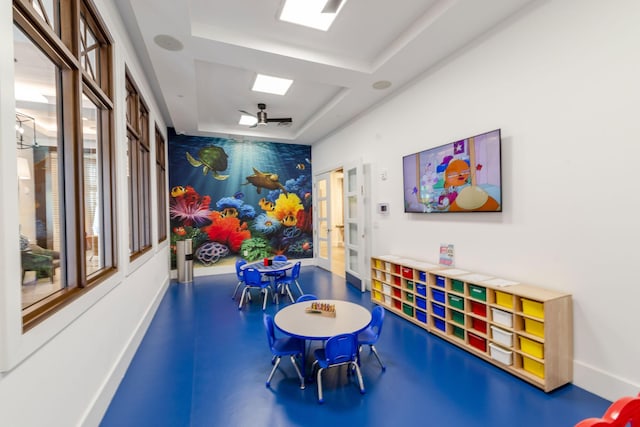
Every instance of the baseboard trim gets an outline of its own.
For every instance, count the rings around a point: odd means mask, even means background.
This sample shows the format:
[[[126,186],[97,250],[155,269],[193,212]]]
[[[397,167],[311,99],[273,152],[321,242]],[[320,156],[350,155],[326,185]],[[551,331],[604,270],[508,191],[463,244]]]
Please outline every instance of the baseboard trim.
[[[635,384],[628,379],[619,377],[597,368],[578,361],[574,361],[574,384],[607,400],[614,401],[622,397],[629,396],[636,396],[640,391],[640,384]]]
[[[100,426],[99,425],[129,366],[165,294],[170,282],[170,277],[167,278],[154,297],[152,303],[148,306],[147,310],[135,329],[128,342],[97,393],[95,399],[90,404],[81,420],[80,425],[84,427]]]

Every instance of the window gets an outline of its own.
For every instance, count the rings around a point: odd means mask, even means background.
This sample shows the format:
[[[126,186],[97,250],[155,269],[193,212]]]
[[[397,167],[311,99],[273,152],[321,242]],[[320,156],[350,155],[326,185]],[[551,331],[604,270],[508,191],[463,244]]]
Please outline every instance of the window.
[[[79,0],[72,1],[47,0],[17,1],[13,2],[16,124],[16,140],[19,183],[20,243],[19,248],[21,256],[23,326],[27,329],[110,274],[116,267],[114,244],[115,218],[113,214],[115,188],[112,138],[111,41],[91,3]],[[79,9],[81,19],[75,27],[70,24]],[[79,47],[74,40],[82,40]]]
[[[157,125],[156,124],[155,132],[156,154],[156,176],[157,198],[158,228],[158,241],[161,242],[167,239],[167,207],[166,176],[166,166],[165,143],[164,139]]]
[[[151,245],[150,179],[150,163],[149,116],[147,107],[139,94],[135,84],[127,71],[126,76],[126,90],[127,94],[126,103],[128,155],[128,180],[130,208],[129,213],[129,243],[130,255],[132,259],[149,249]]]

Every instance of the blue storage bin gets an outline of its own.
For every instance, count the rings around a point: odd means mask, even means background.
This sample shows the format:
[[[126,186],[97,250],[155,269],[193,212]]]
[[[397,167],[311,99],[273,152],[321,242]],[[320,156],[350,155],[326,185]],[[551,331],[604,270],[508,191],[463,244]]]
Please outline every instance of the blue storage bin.
[[[416,297],[416,304],[418,308],[424,309],[426,310],[426,298]]]
[[[436,281],[436,285],[441,287],[445,287],[445,278],[442,276],[437,276],[435,277]]]
[[[416,292],[421,295],[426,296],[426,285],[422,284],[416,284]]]
[[[419,276],[419,281],[426,282],[426,273],[421,271],[418,272]]]
[[[420,311],[421,310],[416,310],[416,317],[420,322],[427,323],[427,319],[426,312]]]
[[[432,310],[435,315],[445,318],[445,307],[439,304],[432,302]]]
[[[438,329],[442,331],[446,331],[446,326],[445,322],[441,319],[435,318],[433,318],[434,324],[434,326]]]
[[[432,289],[432,296],[433,300],[444,304],[445,302],[445,293],[442,291],[434,289]]]

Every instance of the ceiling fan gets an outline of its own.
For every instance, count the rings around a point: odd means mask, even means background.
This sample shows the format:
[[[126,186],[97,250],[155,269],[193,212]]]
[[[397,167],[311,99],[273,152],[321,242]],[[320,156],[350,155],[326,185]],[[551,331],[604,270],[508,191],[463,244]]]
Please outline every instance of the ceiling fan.
[[[238,111],[249,116],[255,117],[257,121],[251,127],[255,127],[259,125],[266,125],[272,122],[278,123],[279,126],[289,126],[292,122],[292,118],[268,118],[266,110],[266,104],[262,103],[257,104],[259,111],[255,115],[243,110]]]

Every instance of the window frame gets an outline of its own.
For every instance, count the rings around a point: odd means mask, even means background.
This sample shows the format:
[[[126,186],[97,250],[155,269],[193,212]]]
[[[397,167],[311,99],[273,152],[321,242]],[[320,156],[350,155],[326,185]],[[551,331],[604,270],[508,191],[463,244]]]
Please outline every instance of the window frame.
[[[157,230],[158,234],[157,238],[158,244],[168,239],[167,225],[168,226],[167,194],[166,189],[167,184],[166,157],[166,145],[164,137],[160,131],[161,130],[156,122],[155,127],[155,139],[156,161],[156,174],[157,210]]]
[[[149,110],[128,68],[125,66],[126,112],[128,172],[129,228],[129,255],[131,261],[148,251],[152,248],[151,176],[151,164],[150,119]]]
[[[23,333],[27,331],[117,271],[115,196],[116,191],[115,170],[115,145],[113,137],[113,40],[91,0],[70,0],[60,1],[55,31],[37,12],[29,0],[13,0],[13,22],[59,69],[59,93],[57,101],[57,108],[61,115],[58,122],[59,158],[59,172],[63,182],[60,188],[60,225],[64,254],[61,258],[61,269],[65,286],[41,301],[22,310]],[[89,97],[100,106],[101,124],[96,131],[96,138],[100,137],[100,149],[103,156],[102,166],[104,175],[100,186],[103,218],[104,239],[102,245],[105,256],[104,268],[87,277],[84,259],[86,252],[84,204],[81,197],[84,193],[83,166],[82,93]],[[91,27],[100,45],[97,49],[100,60],[100,81],[95,81],[83,70],[80,59],[79,27],[81,18]]]

